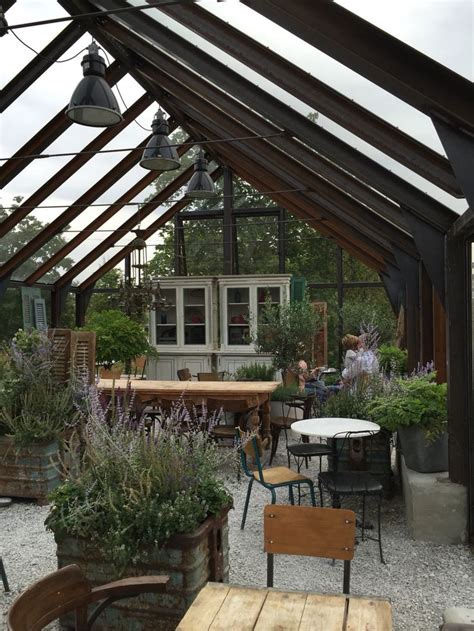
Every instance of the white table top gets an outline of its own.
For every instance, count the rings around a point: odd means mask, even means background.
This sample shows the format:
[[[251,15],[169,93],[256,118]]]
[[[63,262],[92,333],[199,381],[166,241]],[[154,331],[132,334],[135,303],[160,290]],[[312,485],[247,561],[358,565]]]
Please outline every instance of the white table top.
[[[380,425],[366,420],[347,418],[314,418],[312,419],[307,419],[294,422],[291,426],[292,430],[300,434],[308,436],[317,436],[327,438],[332,438],[338,434],[343,437],[344,433],[358,432],[358,437],[368,436],[376,433],[380,431]]]

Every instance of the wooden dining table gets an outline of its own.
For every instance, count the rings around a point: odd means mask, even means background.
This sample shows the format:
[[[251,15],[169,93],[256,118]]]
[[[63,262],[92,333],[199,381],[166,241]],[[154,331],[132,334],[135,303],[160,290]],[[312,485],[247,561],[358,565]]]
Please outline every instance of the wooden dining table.
[[[219,583],[208,583],[200,592],[177,627],[177,631],[251,631],[392,631],[392,615],[390,603],[387,599],[344,595],[328,595],[306,592],[289,592],[271,588],[255,588]]]
[[[271,443],[270,432],[270,395],[281,383],[274,381],[179,381],[125,379],[101,379],[98,384],[98,389],[109,394],[114,390],[126,390],[129,386],[141,400],[159,399],[160,395],[168,397],[175,396],[177,400],[181,397],[196,404],[205,404],[208,398],[227,400],[245,400],[249,408],[255,408],[251,416],[252,430],[257,431],[259,426],[260,420],[257,407],[262,410],[262,426],[263,444],[268,449]]]

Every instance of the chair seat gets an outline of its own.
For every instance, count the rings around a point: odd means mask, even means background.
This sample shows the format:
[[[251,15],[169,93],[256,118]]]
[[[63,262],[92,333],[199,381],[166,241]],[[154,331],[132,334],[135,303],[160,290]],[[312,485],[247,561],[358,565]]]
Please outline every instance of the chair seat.
[[[272,426],[276,426],[282,429],[287,428],[285,429],[290,429],[292,423],[296,421],[294,420],[284,416],[281,416],[277,417],[272,417],[270,423]]]
[[[323,443],[298,443],[296,444],[288,445],[287,449],[293,456],[298,457],[308,457],[317,456],[315,457],[330,455],[332,454],[332,449],[327,444]]]
[[[235,439],[235,427],[228,425],[217,425],[212,428],[211,433],[215,436],[219,438],[230,438]]]
[[[264,482],[268,484],[280,484],[303,481],[307,481],[308,477],[302,475],[286,467],[273,467],[275,468],[266,469],[262,471]],[[253,473],[256,480],[260,481],[258,470]]]
[[[370,473],[363,471],[343,471],[339,472],[323,472],[319,473],[319,479],[321,484],[326,487],[329,492],[342,495],[347,494],[353,494],[364,495],[382,493],[383,487],[381,483]]]

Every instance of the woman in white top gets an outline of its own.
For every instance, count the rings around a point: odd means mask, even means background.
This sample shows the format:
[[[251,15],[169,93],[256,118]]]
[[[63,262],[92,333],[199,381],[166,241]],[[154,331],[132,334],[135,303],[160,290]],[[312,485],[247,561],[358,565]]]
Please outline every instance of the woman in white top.
[[[344,381],[351,381],[354,376],[356,376],[357,360],[359,355],[360,339],[356,335],[346,334],[342,340],[342,347],[346,352],[344,360],[344,368],[342,372],[342,377]]]

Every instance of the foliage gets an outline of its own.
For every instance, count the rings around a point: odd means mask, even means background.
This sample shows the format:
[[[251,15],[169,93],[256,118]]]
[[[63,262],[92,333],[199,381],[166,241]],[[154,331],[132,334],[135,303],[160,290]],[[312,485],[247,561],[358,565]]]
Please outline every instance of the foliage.
[[[387,374],[402,375],[407,372],[407,363],[408,353],[406,349],[402,349],[398,347],[384,344],[378,348],[378,356],[380,368]]]
[[[214,515],[232,502],[218,474],[224,455],[202,427],[188,412],[181,401],[175,405],[163,423],[147,434],[141,421],[132,415],[132,400],[129,405],[117,399],[112,404],[105,405],[95,386],[90,386],[84,399],[86,403],[83,422],[86,429],[83,466],[51,495],[52,507],[45,524],[59,537],[67,535],[85,538],[93,543],[122,571],[129,562],[137,561],[143,548],[160,546],[174,534],[192,532],[210,515]],[[217,421],[214,417],[202,421],[211,425]]]
[[[359,289],[356,296],[350,295],[345,295],[343,312],[344,334],[348,333],[357,334],[361,331],[361,328],[376,327],[382,343],[391,344],[395,338],[396,324],[396,319],[384,293],[383,300],[379,297],[374,289]]]
[[[256,334],[253,340],[257,351],[261,353],[271,353],[273,357],[273,365],[275,369],[296,369],[299,361],[303,359],[310,360],[315,336],[321,326],[320,317],[315,311],[307,296],[301,301],[291,301],[278,305],[272,304],[268,298],[263,306],[258,318]]]
[[[336,393],[331,395],[324,404],[321,413],[323,417],[357,418],[362,419],[369,419],[369,407],[373,399],[378,396],[383,397],[390,389],[391,385],[390,381],[378,374],[370,376],[369,379],[359,380],[351,387],[345,387]]]
[[[10,343],[5,349],[1,369],[0,410],[0,432],[11,434],[18,445],[27,445],[32,442],[58,439],[66,428],[75,424],[72,385],[58,383],[54,375],[53,346],[46,333],[37,330],[27,331],[19,330]]]
[[[433,440],[446,430],[447,420],[447,384],[438,384],[434,381],[435,373],[414,375],[404,379],[402,378],[396,380],[390,392],[373,400],[368,407],[368,411],[373,420],[386,429],[394,431],[399,427],[417,426],[423,429],[427,440]]]
[[[245,365],[238,368],[235,373],[235,380],[244,379],[251,379],[257,381],[273,381],[274,377],[274,368],[265,364],[253,363]]]
[[[290,399],[294,395],[299,394],[299,389],[298,384],[294,384],[289,386],[285,386],[282,384],[277,387],[271,394],[271,401],[286,401]]]
[[[108,293],[93,293],[90,300],[87,312],[86,324],[91,317],[96,313],[108,310],[119,310],[123,308],[123,302],[118,291],[114,292]],[[115,268],[105,273],[96,283],[96,289],[103,289],[108,288],[113,289],[120,289],[122,283],[123,277],[121,270]]]
[[[128,365],[134,358],[147,353],[153,353],[154,349],[150,347],[145,330],[142,326],[120,311],[109,310],[94,314],[88,320],[86,330],[96,331],[96,353],[97,363],[109,368],[116,362],[122,362]]]

